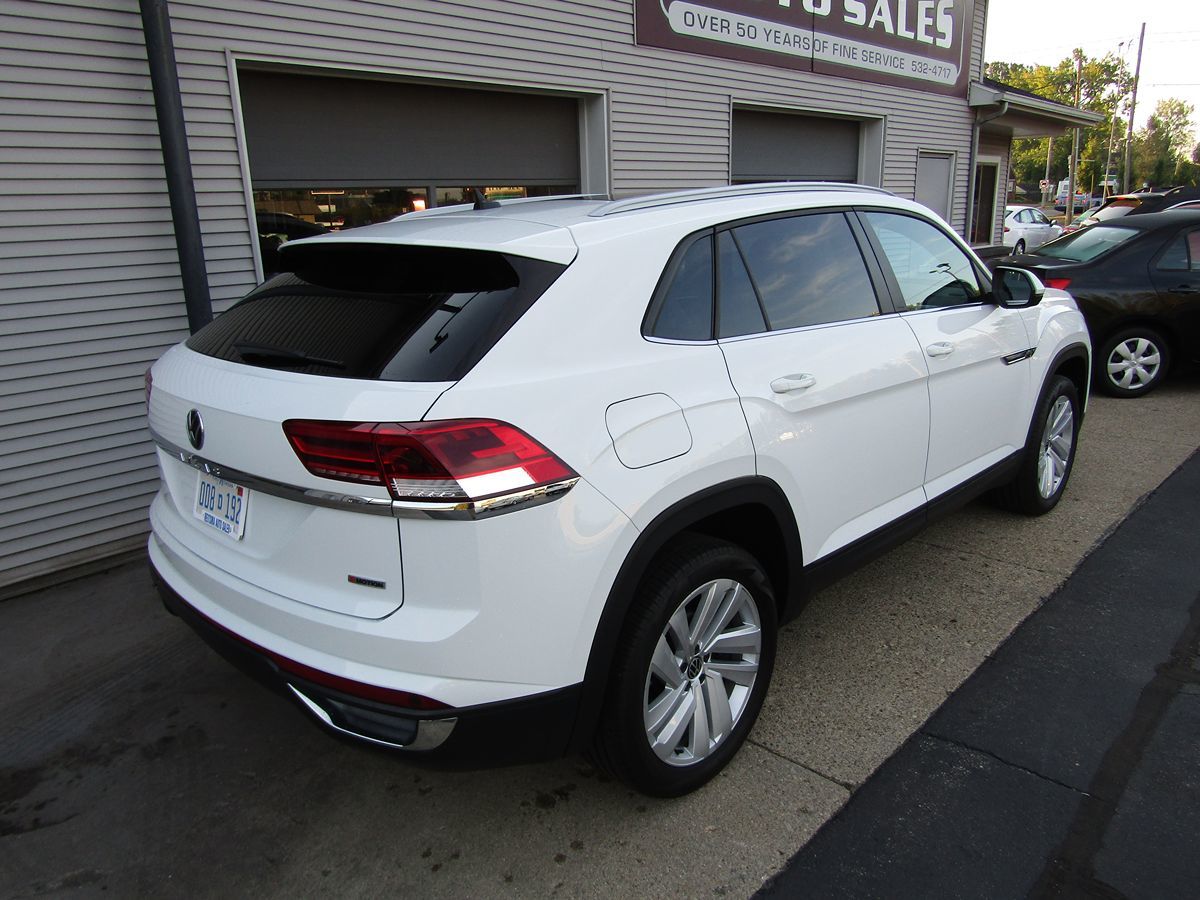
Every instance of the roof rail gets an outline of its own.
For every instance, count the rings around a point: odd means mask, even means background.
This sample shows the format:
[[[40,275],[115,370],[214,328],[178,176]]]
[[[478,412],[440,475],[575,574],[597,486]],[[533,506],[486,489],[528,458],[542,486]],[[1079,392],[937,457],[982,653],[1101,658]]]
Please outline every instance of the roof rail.
[[[494,203],[501,207],[519,204],[551,201],[574,200],[611,200],[608,194],[581,194],[549,195],[545,196],[516,198],[508,198],[488,202]],[[402,214],[394,219],[404,218],[433,216],[479,209],[472,203],[462,203],[414,211]]]
[[[590,216],[597,217],[673,205],[717,199],[771,194],[842,191],[869,192],[893,196],[892,192],[877,187],[837,182],[770,182],[750,184],[719,186],[642,196],[612,201],[590,212]]]

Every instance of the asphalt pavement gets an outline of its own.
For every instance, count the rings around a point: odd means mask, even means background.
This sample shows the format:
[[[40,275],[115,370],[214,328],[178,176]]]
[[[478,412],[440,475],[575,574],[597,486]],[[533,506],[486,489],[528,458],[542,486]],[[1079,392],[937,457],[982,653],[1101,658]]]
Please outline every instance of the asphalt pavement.
[[[421,768],[391,754],[330,738],[295,707],[239,674],[160,607],[143,560],[0,602],[0,897],[418,896],[423,897],[749,897],[782,870],[775,894],[877,896],[1004,897],[1111,886],[1105,897],[1195,896],[1197,740],[1196,683],[1175,687],[1188,652],[1183,634],[1196,592],[1196,461],[1161,486],[1200,445],[1200,377],[1193,374],[1135,402],[1094,398],[1084,423],[1074,475],[1061,505],[1049,515],[1031,520],[975,503],[822,593],[781,634],[774,681],[751,739],[720,777],[688,797],[663,802],[637,795],[577,758],[536,765],[460,772]],[[1159,572],[1177,573],[1168,585],[1147,580]],[[1079,582],[1090,571],[1104,590]]]
[[[820,898],[993,897],[1185,898],[1200,894],[1200,522],[1200,455],[1194,455],[1093,552],[1059,590],[902,746],[758,895]]]

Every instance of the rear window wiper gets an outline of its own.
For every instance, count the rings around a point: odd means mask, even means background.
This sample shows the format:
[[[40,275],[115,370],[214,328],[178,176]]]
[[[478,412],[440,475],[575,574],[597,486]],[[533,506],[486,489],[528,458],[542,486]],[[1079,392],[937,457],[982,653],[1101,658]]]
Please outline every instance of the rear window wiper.
[[[312,356],[302,352],[285,347],[246,341],[233,342],[233,347],[248,363],[252,359],[289,365],[315,365],[342,370],[346,369],[346,363],[342,361]]]

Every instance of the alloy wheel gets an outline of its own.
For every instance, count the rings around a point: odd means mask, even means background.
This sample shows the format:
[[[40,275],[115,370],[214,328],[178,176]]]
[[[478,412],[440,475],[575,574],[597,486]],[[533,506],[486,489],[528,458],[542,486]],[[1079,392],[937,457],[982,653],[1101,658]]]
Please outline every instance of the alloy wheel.
[[[690,593],[671,615],[656,644],[645,681],[644,702],[645,735],[654,753],[666,764],[686,767],[707,758],[727,739],[745,710],[757,679],[762,648],[762,632],[758,606],[750,590],[734,579],[722,578],[705,583]]]
[[[1047,418],[1041,442],[1038,463],[1037,482],[1039,494],[1045,499],[1051,498],[1059,491],[1066,477],[1073,449],[1074,435],[1074,413],[1072,404],[1067,396],[1059,396],[1054,403]]]

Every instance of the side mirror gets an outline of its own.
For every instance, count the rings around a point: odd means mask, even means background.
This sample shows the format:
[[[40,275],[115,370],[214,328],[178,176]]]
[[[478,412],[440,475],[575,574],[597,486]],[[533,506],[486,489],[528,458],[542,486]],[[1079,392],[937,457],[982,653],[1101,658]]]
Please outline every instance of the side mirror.
[[[1022,308],[1037,305],[1043,297],[1045,288],[1041,281],[1032,272],[1014,267],[997,265],[995,269],[992,287],[992,296],[996,303],[1003,308]]]

